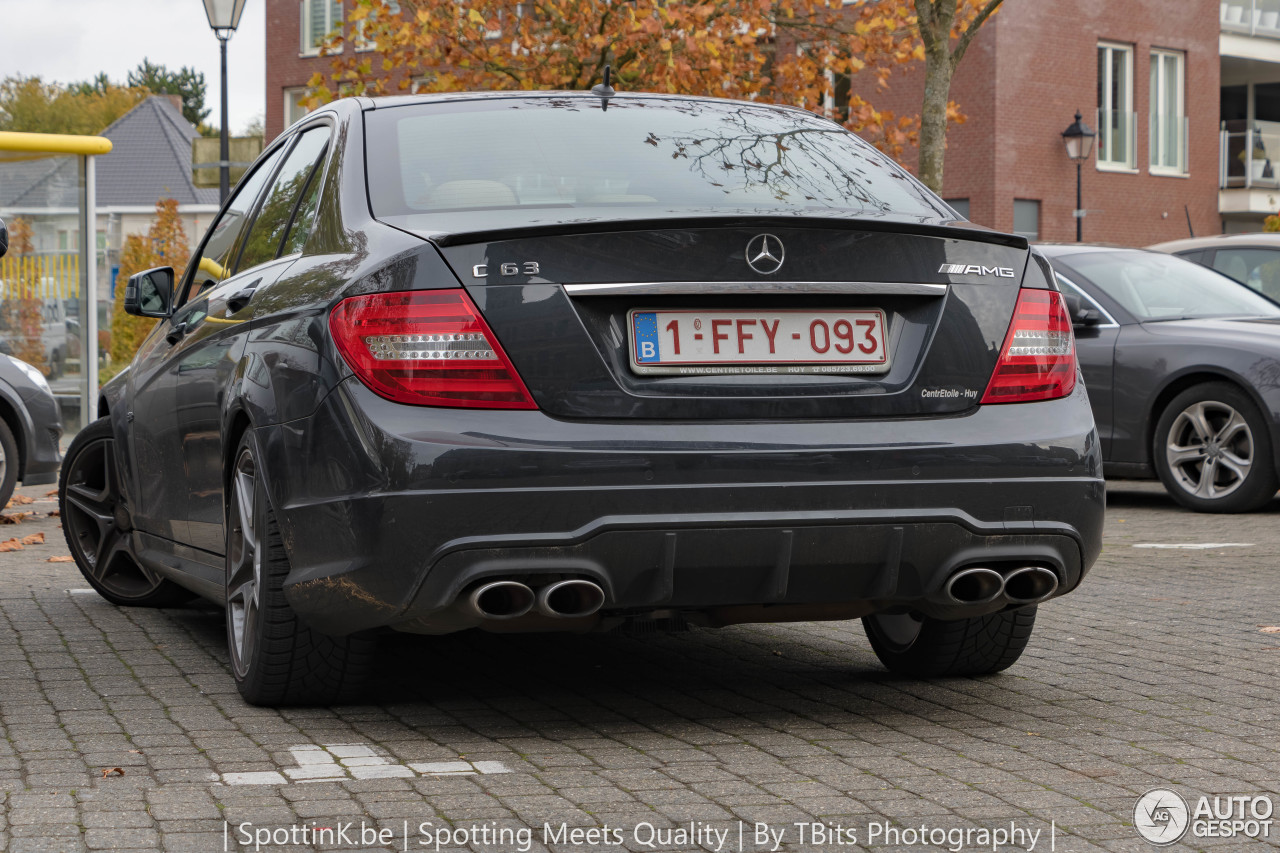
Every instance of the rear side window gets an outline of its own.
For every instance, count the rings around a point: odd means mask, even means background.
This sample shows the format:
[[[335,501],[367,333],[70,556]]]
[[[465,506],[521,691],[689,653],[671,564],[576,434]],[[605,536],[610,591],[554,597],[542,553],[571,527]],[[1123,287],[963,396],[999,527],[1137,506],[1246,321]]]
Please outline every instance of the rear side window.
[[[191,259],[192,272],[186,291],[178,304],[183,304],[202,292],[208,290],[232,274],[232,259],[254,204],[267,180],[271,177],[283,150],[283,146],[274,152],[238,186],[227,208],[214,225],[199,257]]]
[[[329,136],[328,127],[317,127],[304,132],[287,157],[269,190],[249,232],[238,266],[241,271],[277,257],[299,202],[326,149]]]
[[[617,97],[602,111],[598,97],[570,96],[438,103],[379,109],[365,113],[371,204],[376,216],[440,214],[463,210],[529,210],[530,220],[543,221],[547,209],[649,208],[655,211],[786,213],[832,210],[954,218],[947,206],[875,149],[833,122],[800,111],[734,102]]]

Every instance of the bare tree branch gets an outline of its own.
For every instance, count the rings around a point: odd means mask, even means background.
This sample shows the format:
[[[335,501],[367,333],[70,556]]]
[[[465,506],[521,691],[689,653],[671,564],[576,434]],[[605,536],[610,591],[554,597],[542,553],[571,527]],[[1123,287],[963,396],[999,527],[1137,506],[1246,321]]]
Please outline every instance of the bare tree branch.
[[[986,5],[959,37],[951,56],[951,63],[953,70],[962,58],[977,31],[1001,4],[1004,0],[988,0]]]

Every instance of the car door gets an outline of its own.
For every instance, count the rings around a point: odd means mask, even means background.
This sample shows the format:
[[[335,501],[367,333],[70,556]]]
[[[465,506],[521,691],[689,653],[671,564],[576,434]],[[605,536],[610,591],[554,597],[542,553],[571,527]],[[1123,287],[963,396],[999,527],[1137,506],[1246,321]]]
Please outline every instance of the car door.
[[[204,316],[175,349],[173,370],[178,391],[178,437],[186,481],[185,510],[191,546],[220,555],[224,550],[224,517],[222,428],[225,399],[245,347],[255,294],[268,289],[298,257],[295,253],[280,257],[281,247],[307,183],[328,142],[329,130],[327,124],[300,133],[261,199],[247,232],[232,275],[195,303],[192,310]]]
[[[205,322],[212,311],[225,317],[230,289],[218,286],[229,279],[256,201],[276,169],[287,145],[281,145],[244,178],[191,260],[175,294],[176,311],[150,334],[131,367],[130,445],[136,489],[132,516],[137,529],[173,542],[192,543],[187,507],[193,473],[197,482],[206,480],[205,472],[188,471],[181,423],[189,428],[197,394],[213,390],[206,382],[199,391],[184,386],[203,361],[209,361],[215,377],[218,359],[235,357],[236,334],[227,334],[226,324]],[[209,303],[216,290],[216,302]]]
[[[1084,288],[1058,272],[1058,282],[1064,293],[1078,296],[1083,306],[1097,311],[1101,316],[1101,322],[1093,325],[1074,325],[1077,353],[1098,432],[1104,459],[1109,461],[1114,429],[1114,376],[1115,348],[1119,330],[1118,323]]]

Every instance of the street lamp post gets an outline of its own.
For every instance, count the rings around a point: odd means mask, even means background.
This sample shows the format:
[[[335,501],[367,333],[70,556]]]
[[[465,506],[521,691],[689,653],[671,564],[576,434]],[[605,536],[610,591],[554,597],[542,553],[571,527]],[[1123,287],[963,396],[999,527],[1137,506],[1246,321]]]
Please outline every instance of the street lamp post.
[[[225,202],[229,192],[229,153],[227,75],[227,42],[238,26],[246,0],[203,0],[209,24],[220,43],[221,65],[221,118],[219,170],[220,202]]]
[[[1082,121],[1082,114],[1078,111],[1074,115],[1075,121],[1061,134],[1069,159],[1075,161],[1077,169],[1076,207],[1072,214],[1076,220],[1076,242],[1082,242],[1082,226],[1085,212],[1082,205],[1082,164],[1091,156],[1096,133]]]

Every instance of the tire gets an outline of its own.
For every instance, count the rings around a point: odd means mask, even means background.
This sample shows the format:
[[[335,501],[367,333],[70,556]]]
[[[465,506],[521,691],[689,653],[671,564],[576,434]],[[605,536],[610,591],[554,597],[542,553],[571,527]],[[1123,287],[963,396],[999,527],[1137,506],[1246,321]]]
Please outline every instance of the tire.
[[[152,607],[178,606],[194,598],[194,594],[153,572],[138,559],[133,545],[131,514],[121,486],[113,429],[107,417],[90,424],[77,435],[69,447],[61,468],[58,491],[59,507],[65,538],[77,565],[85,579],[102,597],[116,605]]]
[[[13,430],[9,430],[9,425],[0,420],[0,511],[4,508],[12,497],[14,489],[18,487],[18,468],[22,463],[22,457],[18,456],[18,442],[13,436]]]
[[[17,473],[21,462],[15,438],[12,432],[6,423],[0,420],[0,509],[4,508],[12,496],[17,483]]]
[[[864,627],[876,656],[891,672],[916,677],[976,676],[1000,672],[1016,662],[1028,644],[1036,618],[1036,607],[1031,606],[966,619],[946,621],[906,614],[899,616],[876,614],[862,618]]]
[[[226,627],[232,672],[241,695],[250,704],[267,706],[341,703],[357,696],[372,665],[377,641],[366,635],[335,637],[314,631],[299,620],[288,603],[282,587],[291,567],[258,465],[260,457],[252,429],[243,436],[234,455],[227,488]]]
[[[1153,445],[1153,457],[1159,478],[1173,499],[1187,508],[1201,512],[1232,513],[1253,511],[1268,503],[1277,491],[1277,476],[1269,427],[1254,403],[1243,390],[1226,383],[1207,383],[1189,388],[1175,397],[1161,414],[1156,426]]]

